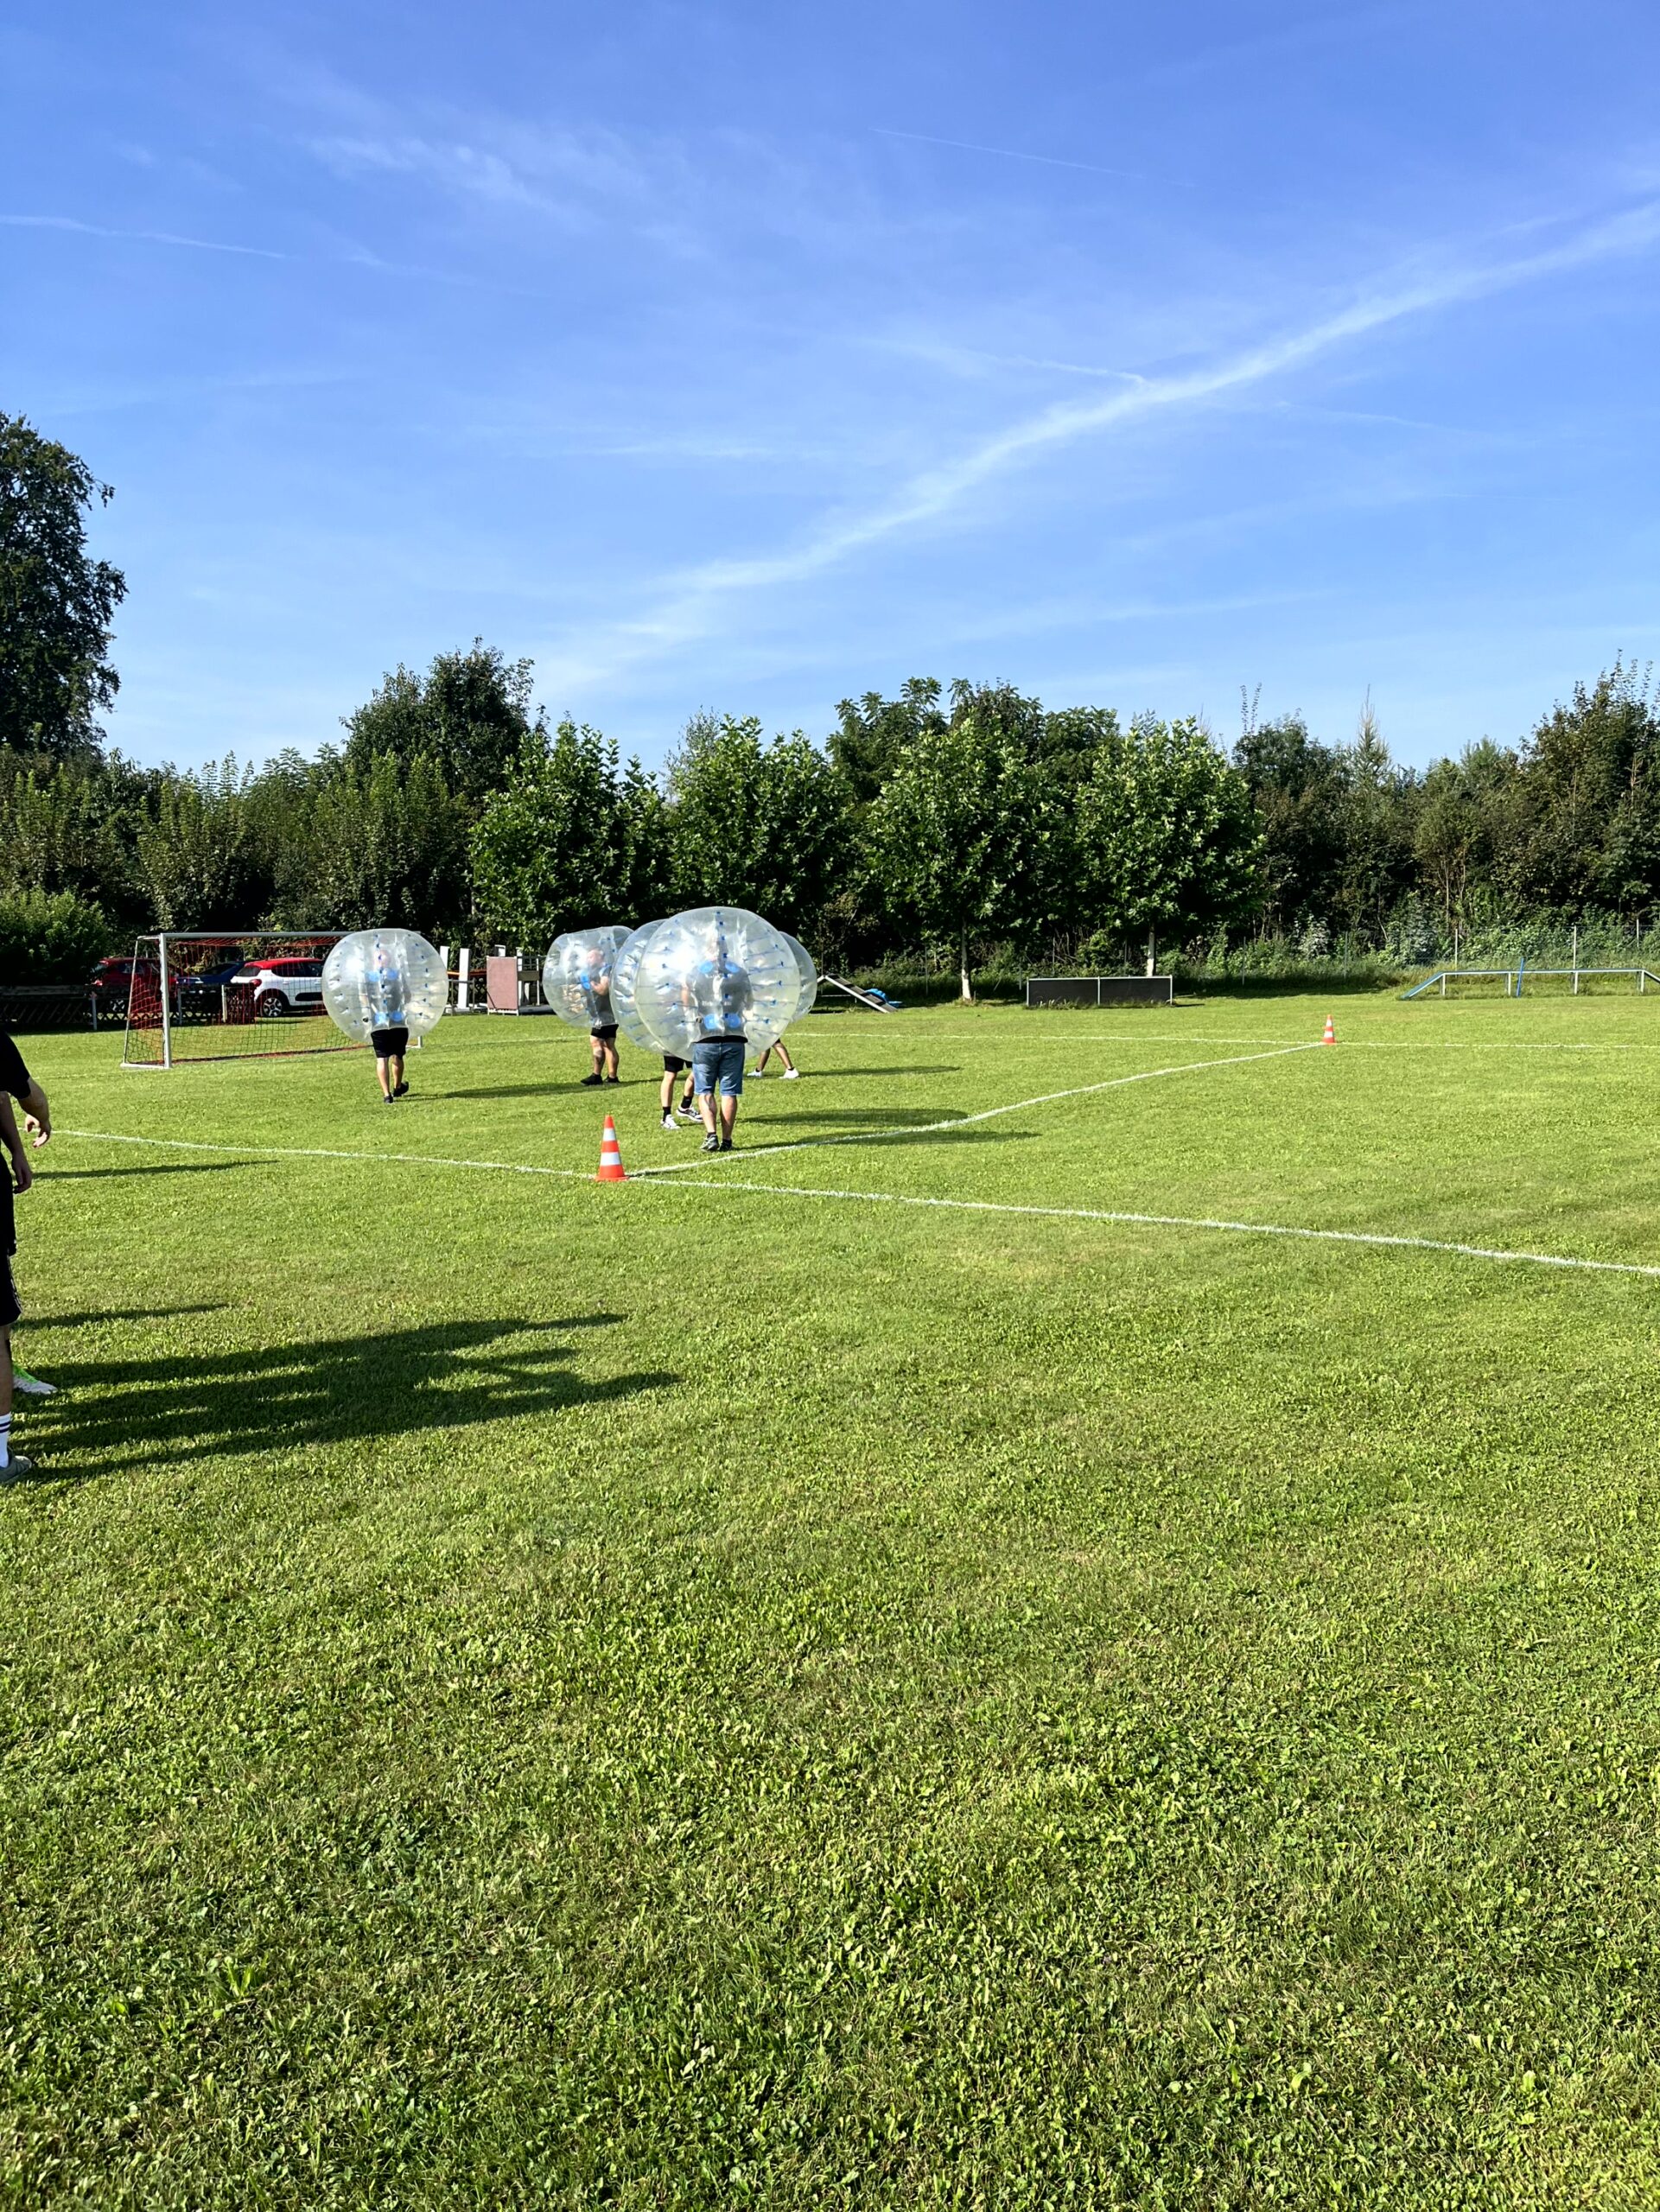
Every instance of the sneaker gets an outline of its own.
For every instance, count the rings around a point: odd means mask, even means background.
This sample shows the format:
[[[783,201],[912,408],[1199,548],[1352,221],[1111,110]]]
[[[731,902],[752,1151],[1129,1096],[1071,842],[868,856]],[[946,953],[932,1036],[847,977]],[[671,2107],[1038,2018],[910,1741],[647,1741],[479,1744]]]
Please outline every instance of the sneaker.
[[[396,1102],[393,1095],[383,1095],[383,1103],[390,1106]]]
[[[787,1080],[798,1079],[800,1073],[798,1069],[792,1067],[784,1071],[783,1079]]]
[[[0,1467],[0,1486],[33,1476],[38,1471],[36,1463],[18,1451],[12,1450],[5,1465]]]
[[[599,1087],[605,1080],[599,1072],[592,1072],[580,1079],[582,1087]]]
[[[616,1077],[609,1077],[602,1078],[605,1084],[614,1086],[620,1086],[620,1076]]]
[[[394,1098],[401,1098],[407,1095],[410,1087],[407,1080],[402,1080],[394,1086],[393,1094]]]
[[[14,1367],[14,1389],[26,1396],[48,1397],[56,1394],[58,1387],[35,1376],[28,1370],[19,1367]]]
[[[675,1110],[680,1121],[696,1122],[702,1120],[695,1107],[681,1106]]]
[[[672,1112],[666,1112],[663,1115],[660,1125],[665,1131],[676,1132],[678,1127]]]
[[[755,1080],[764,1079],[764,1070],[758,1066],[747,1071],[747,1079]]]
[[[721,1141],[711,1132],[705,1136],[701,1148],[704,1153],[716,1152],[721,1149]]]
[[[722,1152],[729,1152],[734,1148],[733,1141],[729,1138],[721,1141],[719,1149]]]

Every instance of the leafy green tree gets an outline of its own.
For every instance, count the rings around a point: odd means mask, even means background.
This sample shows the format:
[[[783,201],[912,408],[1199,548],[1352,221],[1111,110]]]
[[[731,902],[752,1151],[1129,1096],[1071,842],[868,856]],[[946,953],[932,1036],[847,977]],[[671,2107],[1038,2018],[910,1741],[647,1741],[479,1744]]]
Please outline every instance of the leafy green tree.
[[[874,801],[906,751],[920,734],[936,734],[946,727],[947,717],[941,706],[942,687],[938,679],[913,677],[902,683],[898,697],[890,701],[874,690],[837,704],[838,726],[827,742],[830,758],[843,775],[856,806],[862,809]]]
[[[1035,757],[1046,775],[1073,791],[1089,778],[1099,750],[1116,742],[1121,732],[1116,711],[1110,709],[1077,708],[1043,712],[1035,742]]]
[[[962,999],[972,1000],[972,951],[976,942],[996,935],[1031,939],[1050,919],[1059,809],[1026,746],[1005,728],[967,710],[944,728],[919,734],[889,776],[870,811],[867,833],[872,866],[885,887],[894,918],[915,924],[928,937],[950,943],[957,957]]]
[[[1355,741],[1341,753],[1343,784],[1339,814],[1342,855],[1337,882],[1336,918],[1343,927],[1374,944],[1381,942],[1388,917],[1410,887],[1418,796],[1417,779],[1392,761],[1369,700],[1363,709]]]
[[[1591,687],[1577,684],[1571,700],[1540,721],[1522,755],[1521,781],[1529,822],[1523,870],[1527,890],[1535,900],[1576,912],[1598,899],[1624,908],[1648,907],[1660,892],[1660,724],[1644,683],[1619,661]]]
[[[158,778],[152,804],[137,833],[136,868],[159,929],[191,931],[246,928],[260,917],[269,902],[272,887],[253,836],[247,800],[252,775],[228,756],[220,766],[183,775],[167,770]]]
[[[389,753],[362,762],[343,761],[316,791],[309,808],[303,876],[286,892],[283,921],[294,927],[355,929],[379,925],[408,927],[440,938],[461,929],[467,912],[466,812],[462,802],[448,786],[438,763],[424,753],[410,760]]]
[[[1263,838],[1263,920],[1269,928],[1288,931],[1328,920],[1336,909],[1343,859],[1344,766],[1339,751],[1313,739],[1301,715],[1293,714],[1259,726],[1251,716],[1233,754],[1256,808]]]
[[[1117,938],[1146,936],[1149,974],[1155,965],[1157,942],[1236,925],[1256,911],[1262,899],[1262,834],[1247,784],[1196,720],[1169,722],[1139,717],[1128,732],[1099,749],[1090,779],[1079,793],[1077,830],[1081,910],[1103,933]]]
[[[475,639],[470,649],[436,655],[424,676],[401,666],[385,677],[371,700],[342,721],[347,734],[345,759],[359,777],[372,773],[374,761],[388,756],[409,764],[423,754],[436,764],[449,791],[475,803],[504,786],[518,763],[525,741],[536,726],[531,710],[531,662],[523,659],[509,664],[499,651]]]
[[[114,493],[68,448],[41,436],[23,417],[0,415],[0,749],[64,758],[96,755],[104,735],[94,717],[113,702],[119,680],[108,658],[113,614],[125,591],[124,578],[112,564],[89,557],[85,517],[95,503],[105,505]]]
[[[812,935],[852,853],[852,794],[841,771],[800,733],[763,742],[760,721],[728,716],[716,724],[708,716],[694,719],[669,767],[669,812],[673,888],[679,905],[722,903],[747,907],[800,937]]]
[[[36,756],[0,753],[0,893],[72,893],[86,902],[100,905],[112,923],[143,929],[150,920],[148,899],[135,880],[132,846],[146,781],[117,758],[105,764],[94,757],[55,762]]]
[[[1467,921],[1471,893],[1478,887],[1489,890],[1506,878],[1516,830],[1518,765],[1516,755],[1485,739],[1466,747],[1457,761],[1443,759],[1434,763],[1422,778],[1414,835],[1414,850],[1422,890],[1438,911],[1442,928],[1448,933]]]
[[[487,804],[475,824],[471,842],[473,891],[486,930],[518,944],[543,946],[569,929],[649,918],[659,901],[662,835],[660,796],[634,761],[620,772],[616,745],[590,728],[563,721],[550,735],[538,728],[527,735],[507,785]]]

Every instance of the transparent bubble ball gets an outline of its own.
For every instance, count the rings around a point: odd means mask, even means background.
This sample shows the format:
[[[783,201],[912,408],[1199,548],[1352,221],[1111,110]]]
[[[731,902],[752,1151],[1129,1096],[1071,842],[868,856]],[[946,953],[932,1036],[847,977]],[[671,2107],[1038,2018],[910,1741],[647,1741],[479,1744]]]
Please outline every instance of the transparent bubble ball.
[[[606,925],[567,932],[556,938],[543,963],[542,978],[546,1003],[565,1022],[585,1032],[618,1020],[612,995],[615,957],[632,933],[622,925]]]
[[[633,931],[618,951],[613,963],[610,996],[614,1015],[624,1033],[637,1047],[648,1052],[658,1049],[640,1020],[635,1002],[635,988],[640,965],[646,949],[657,930],[664,925],[660,919],[651,922]]]
[[[355,931],[340,938],[327,955],[321,976],[326,1008],[338,1027],[356,1042],[366,1042],[374,1030],[402,1027],[416,1036],[430,1033],[444,1013],[448,995],[448,975],[436,949],[418,932],[388,927]]]
[[[801,989],[799,969],[783,934],[757,914],[735,906],[709,906],[677,914],[654,928],[640,956],[632,992],[635,1015],[658,1051],[688,1058],[696,1043],[741,1033],[752,1048],[762,1050],[774,1042],[796,1013]]]
[[[818,982],[818,974],[811,955],[798,939],[786,932],[780,932],[795,961],[799,980],[799,996],[791,1020],[795,1020],[811,1012],[817,998]]]

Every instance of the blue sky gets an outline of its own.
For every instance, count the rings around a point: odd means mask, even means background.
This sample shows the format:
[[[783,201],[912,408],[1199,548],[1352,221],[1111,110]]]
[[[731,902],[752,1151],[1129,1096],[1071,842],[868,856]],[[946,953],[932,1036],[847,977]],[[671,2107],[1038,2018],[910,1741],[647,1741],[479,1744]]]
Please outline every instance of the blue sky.
[[[0,28],[0,404],[77,448],[118,490],[97,538],[127,572],[113,739],[143,760],[315,747],[390,666],[481,636],[537,663],[537,695],[658,762],[698,707],[824,733],[839,697],[922,674],[1012,681],[1051,702],[1202,713],[1231,738],[1243,686],[1346,739],[1368,690],[1396,754],[1418,762],[1485,734],[1513,741],[1578,677],[1660,648],[1657,410],[1660,10],[1621,1],[1162,0],[1162,4],[748,4],[195,6],[97,0],[72,10],[25,4]]]

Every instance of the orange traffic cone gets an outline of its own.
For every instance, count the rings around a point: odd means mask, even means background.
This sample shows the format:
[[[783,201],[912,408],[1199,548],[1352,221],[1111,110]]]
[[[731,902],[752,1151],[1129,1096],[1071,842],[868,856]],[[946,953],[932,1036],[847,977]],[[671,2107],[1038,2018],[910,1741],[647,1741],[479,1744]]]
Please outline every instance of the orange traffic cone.
[[[1332,1018],[1328,1015],[1326,1021],[1324,1032],[1321,1041],[1323,1045],[1331,1046],[1337,1042]]]
[[[613,1182],[626,1179],[613,1116],[607,1115],[604,1124],[600,1163],[595,1179],[600,1181]]]

